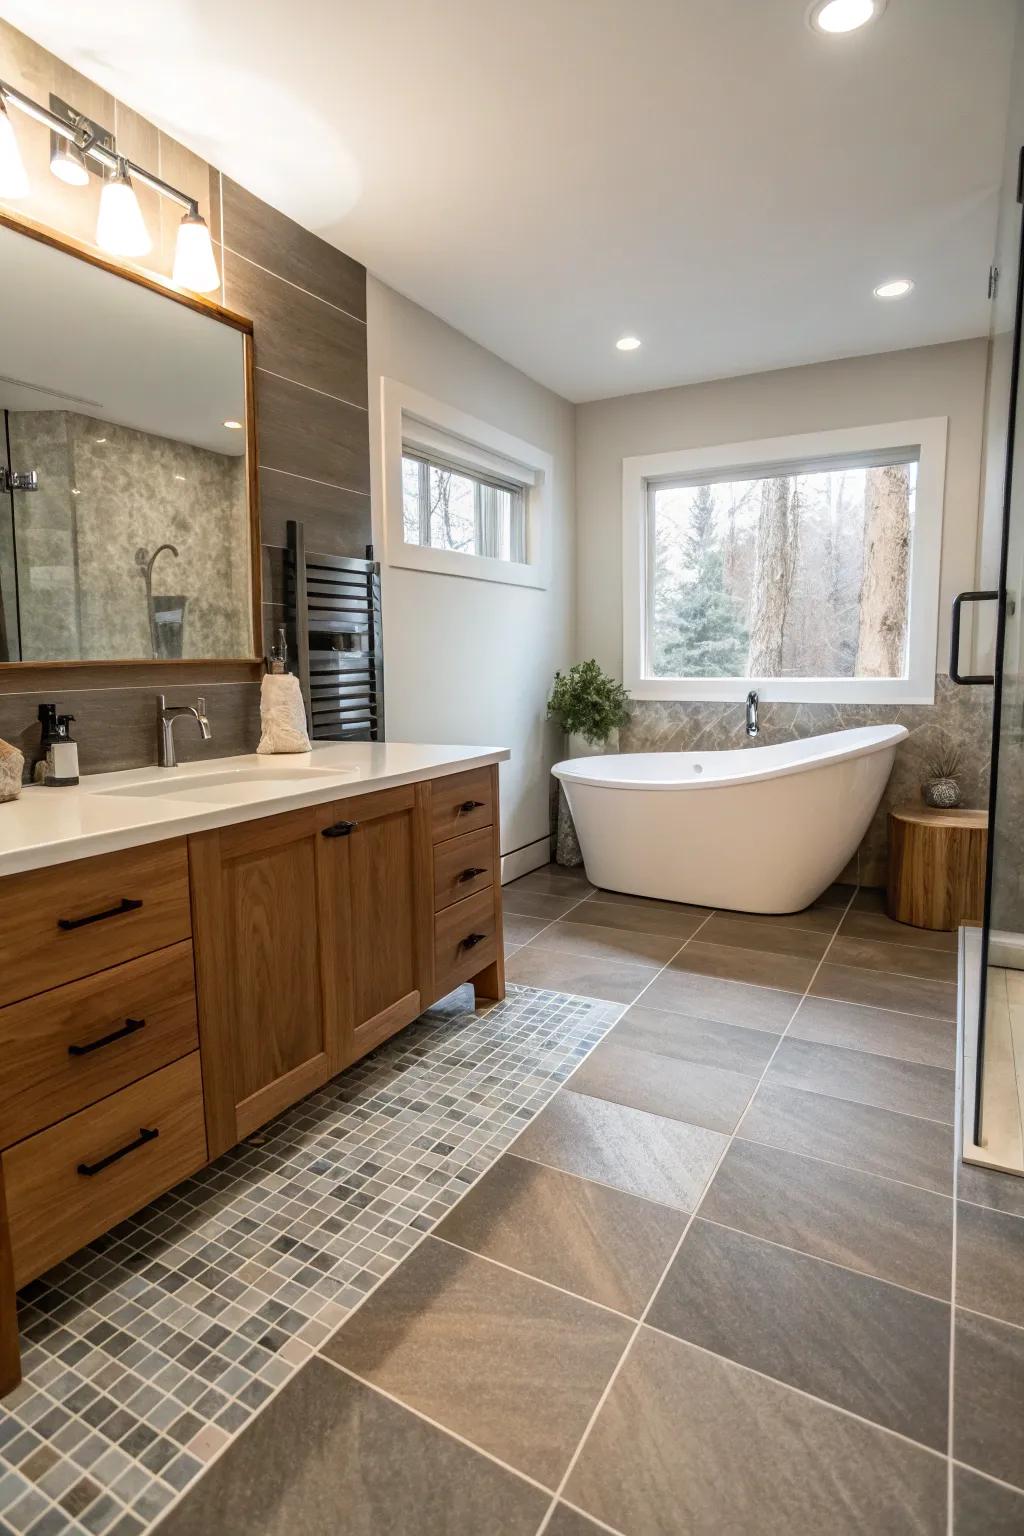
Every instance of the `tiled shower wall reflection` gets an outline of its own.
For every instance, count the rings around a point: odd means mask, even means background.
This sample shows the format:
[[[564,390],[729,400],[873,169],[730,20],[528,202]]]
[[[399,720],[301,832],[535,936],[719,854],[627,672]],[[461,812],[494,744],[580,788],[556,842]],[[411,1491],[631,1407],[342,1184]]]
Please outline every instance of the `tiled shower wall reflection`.
[[[766,745],[859,726],[900,723],[911,733],[898,749],[894,769],[884,797],[846,876],[868,886],[886,883],[887,812],[896,805],[920,802],[920,788],[934,759],[955,748],[960,756],[959,778],[965,806],[986,808],[991,740],[992,689],[988,687],[959,687],[945,674],[938,674],[933,705],[760,704],[760,733],[754,743],[745,735],[743,703],[698,703],[659,701],[633,701],[630,722],[620,733],[621,752],[717,750]]]
[[[264,203],[81,74],[0,19],[0,78],[45,104],[53,93],[117,135],[119,150],[196,198],[210,226],[223,278],[222,303],[253,320],[264,592],[264,633],[279,620],[285,521],[294,517],[306,521],[309,548],[362,557],[371,536],[364,267]],[[81,756],[85,772],[141,765],[154,760],[151,730],[117,734],[117,722],[127,716],[150,721],[156,687],[147,687],[94,690],[91,700],[74,702]],[[49,131],[20,114],[16,128],[31,183],[31,196],[11,210],[89,244],[94,240],[100,182],[94,177],[86,188],[68,188],[49,173]],[[219,685],[219,673],[211,667],[208,702],[218,754],[254,749],[258,736],[258,683]],[[155,246],[146,263],[159,274],[170,275],[180,210],[141,185],[136,190]],[[51,694],[15,691],[0,691],[0,737],[17,740],[34,737],[36,706]],[[193,742],[182,736],[183,758],[193,754]]]

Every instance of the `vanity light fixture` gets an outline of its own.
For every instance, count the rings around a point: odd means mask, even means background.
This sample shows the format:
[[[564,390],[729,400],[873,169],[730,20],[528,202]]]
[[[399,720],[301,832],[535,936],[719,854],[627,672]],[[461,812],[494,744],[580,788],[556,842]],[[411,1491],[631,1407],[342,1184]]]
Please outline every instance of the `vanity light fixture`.
[[[235,430],[240,430],[244,424],[238,420],[228,419],[223,422],[224,427]]]
[[[108,253],[130,257],[140,257],[149,252],[152,244],[125,161],[119,157],[116,168],[105,180],[102,188],[96,230],[96,244]]]
[[[616,348],[621,351],[626,352],[630,352],[639,348],[642,343],[638,337],[627,335],[620,338],[616,343]]]
[[[912,280],[905,278],[899,278],[886,281],[876,286],[873,290],[874,296],[882,300],[890,300],[902,298],[909,294],[914,286]]]
[[[4,95],[0,90],[0,198],[7,200],[20,200],[29,194],[29,183],[13,126],[7,111]]]
[[[143,257],[153,247],[133,185],[134,180],[185,209],[176,242],[173,276],[174,284],[200,294],[214,292],[221,284],[209,231],[195,198],[118,153],[111,137],[69,106],[50,97],[60,112],[44,107],[0,79],[0,199],[10,200],[27,197],[31,189],[7,109],[13,106],[49,129],[55,140],[50,162],[51,171],[68,185],[86,186],[91,164],[105,173],[96,232],[96,245],[114,256]]]
[[[816,0],[809,12],[810,25],[817,31],[832,35],[849,33],[878,18],[884,9],[886,0]]]
[[[50,167],[52,174],[67,185],[81,187],[88,185],[89,171],[83,151],[76,142],[59,139],[55,139],[50,161]]]

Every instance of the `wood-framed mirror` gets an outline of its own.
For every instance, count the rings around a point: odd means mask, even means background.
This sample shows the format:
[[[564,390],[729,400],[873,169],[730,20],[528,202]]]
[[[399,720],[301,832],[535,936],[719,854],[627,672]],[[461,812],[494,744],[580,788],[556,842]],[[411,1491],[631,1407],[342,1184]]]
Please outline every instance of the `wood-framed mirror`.
[[[113,674],[121,683],[159,673],[170,682],[215,665],[225,672],[255,675],[261,653],[259,512],[256,470],[252,323],[214,303],[186,294],[33,223],[0,213],[0,691],[15,690],[69,670]]]

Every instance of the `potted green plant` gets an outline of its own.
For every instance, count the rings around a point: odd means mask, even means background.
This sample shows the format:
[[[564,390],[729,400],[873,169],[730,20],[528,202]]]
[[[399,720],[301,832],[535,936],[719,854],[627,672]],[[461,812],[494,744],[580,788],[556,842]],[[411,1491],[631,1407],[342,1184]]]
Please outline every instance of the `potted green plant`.
[[[548,716],[558,722],[569,738],[569,756],[580,756],[587,752],[617,750],[619,728],[629,720],[628,695],[624,687],[603,671],[595,659],[591,659],[571,666],[566,673],[556,672],[548,706]]]

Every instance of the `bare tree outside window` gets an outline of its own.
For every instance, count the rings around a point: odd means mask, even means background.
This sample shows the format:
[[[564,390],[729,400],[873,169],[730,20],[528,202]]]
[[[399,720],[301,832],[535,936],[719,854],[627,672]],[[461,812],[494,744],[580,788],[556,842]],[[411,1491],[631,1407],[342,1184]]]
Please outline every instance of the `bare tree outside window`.
[[[403,488],[403,534],[405,543],[522,563],[527,560],[525,495],[522,488],[497,484],[458,469],[405,453],[402,462]]]
[[[651,555],[648,668],[651,677],[899,678],[906,674],[910,563],[918,463],[901,460],[889,463],[809,465],[806,470],[699,484],[651,484],[648,489],[648,521]]]

